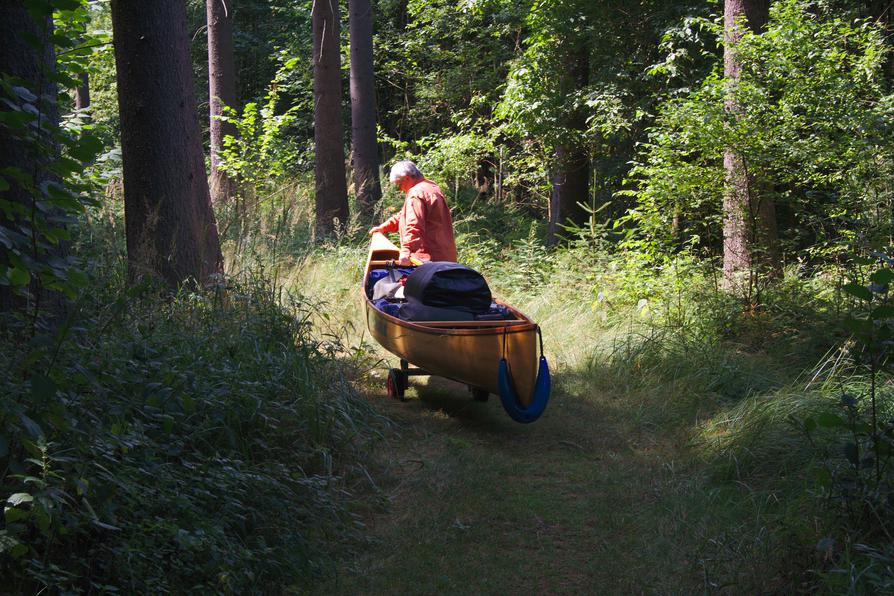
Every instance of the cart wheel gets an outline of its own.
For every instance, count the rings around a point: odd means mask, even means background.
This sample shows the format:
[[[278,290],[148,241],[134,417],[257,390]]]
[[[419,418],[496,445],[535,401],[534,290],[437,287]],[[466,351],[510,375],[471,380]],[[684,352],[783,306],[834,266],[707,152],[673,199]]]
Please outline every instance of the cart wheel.
[[[406,378],[403,372],[400,369],[390,368],[387,379],[387,392],[389,397],[403,400],[406,387]]]
[[[480,402],[484,402],[488,401],[490,393],[486,390],[481,388],[475,387],[470,387],[470,391],[474,400]]]

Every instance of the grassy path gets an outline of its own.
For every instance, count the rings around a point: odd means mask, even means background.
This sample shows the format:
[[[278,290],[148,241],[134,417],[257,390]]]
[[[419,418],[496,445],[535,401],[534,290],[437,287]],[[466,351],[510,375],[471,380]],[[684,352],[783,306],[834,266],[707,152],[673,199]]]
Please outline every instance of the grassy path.
[[[386,398],[382,376],[367,398],[397,425],[377,451],[379,468],[373,475],[387,504],[364,518],[370,542],[356,558],[347,561],[336,578],[317,587],[320,594],[594,594],[790,593],[804,582],[797,570],[807,567],[802,559],[792,560],[791,520],[810,525],[776,489],[711,478],[711,468],[690,444],[701,423],[717,410],[680,384],[631,378],[629,370],[607,375],[600,368],[588,369],[588,359],[627,331],[598,326],[587,303],[566,300],[560,288],[512,302],[548,329],[547,352],[555,368],[553,397],[544,417],[530,425],[515,424],[504,412],[496,396],[486,403],[473,402],[463,386],[441,379],[414,378],[405,403]],[[350,345],[369,340],[354,287],[360,255],[315,262],[295,275],[298,286],[324,288],[332,320],[350,331]],[[368,343],[387,362],[395,363],[395,357]],[[718,355],[690,354],[692,363]],[[549,343],[561,336],[575,341]],[[737,381],[738,368],[729,377]]]
[[[465,395],[463,386],[440,380],[420,381],[405,402],[390,401],[383,395],[371,396],[399,426],[397,437],[382,451],[389,481],[383,489],[390,503],[386,512],[367,520],[374,543],[324,591],[341,593],[390,594],[472,593],[476,594],[685,593],[712,591],[730,580],[711,577],[716,566],[700,552],[712,524],[723,523],[723,511],[712,511],[714,498],[694,468],[682,437],[671,430],[643,430],[612,396],[572,395],[559,388],[543,418],[529,426],[511,422],[493,395],[488,403],[476,403]]]

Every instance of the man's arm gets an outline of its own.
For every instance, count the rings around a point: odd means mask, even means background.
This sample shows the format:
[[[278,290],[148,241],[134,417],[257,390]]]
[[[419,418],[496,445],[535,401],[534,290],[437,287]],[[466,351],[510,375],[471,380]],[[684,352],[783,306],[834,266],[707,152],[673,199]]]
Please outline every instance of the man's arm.
[[[394,215],[378,226],[374,227],[370,230],[370,236],[374,233],[382,233],[384,234],[399,231],[399,219],[400,213]]]

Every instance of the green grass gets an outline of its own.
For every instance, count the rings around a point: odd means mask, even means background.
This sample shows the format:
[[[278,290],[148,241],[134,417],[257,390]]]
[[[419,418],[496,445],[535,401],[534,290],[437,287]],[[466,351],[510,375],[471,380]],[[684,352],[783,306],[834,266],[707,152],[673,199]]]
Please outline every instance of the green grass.
[[[751,419],[747,406],[760,396],[785,391],[799,371],[785,358],[787,335],[760,347],[723,338],[727,314],[718,308],[714,319],[695,312],[702,333],[677,329],[663,318],[644,316],[634,299],[598,306],[569,291],[564,276],[523,290],[512,287],[496,268],[490,275],[492,287],[542,324],[555,383],[554,396],[543,418],[528,426],[510,421],[494,396],[485,404],[473,402],[461,385],[438,379],[414,379],[407,403],[390,401],[384,394],[384,368],[397,360],[379,348],[366,344],[383,362],[365,378],[370,402],[398,424],[377,456],[377,482],[388,506],[363,517],[373,545],[344,562],[337,577],[319,586],[318,593],[371,594],[420,593],[717,593],[784,592],[809,586],[814,544],[822,537],[803,475],[796,471],[787,478],[752,473],[764,458],[779,454],[771,449],[761,452],[746,443],[761,434],[735,433],[724,423],[739,407]],[[352,296],[363,257],[362,247],[312,259],[287,277],[300,287],[315,285],[329,299],[347,298],[331,311],[358,344],[364,337],[360,305]],[[730,475],[728,462],[753,452],[752,472]],[[788,437],[788,428],[772,417],[776,435]],[[810,360],[811,354],[801,354],[795,365]],[[766,428],[757,418],[749,428]]]

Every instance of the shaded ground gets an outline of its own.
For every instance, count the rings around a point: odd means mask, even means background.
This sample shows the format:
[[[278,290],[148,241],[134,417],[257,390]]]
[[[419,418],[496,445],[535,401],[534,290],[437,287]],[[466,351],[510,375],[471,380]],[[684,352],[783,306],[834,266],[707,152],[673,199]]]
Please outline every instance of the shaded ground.
[[[388,481],[382,489],[389,503],[386,511],[366,519],[373,543],[321,592],[353,594],[422,594],[467,593],[484,594],[677,593],[758,590],[765,593],[783,589],[771,575],[762,577],[760,566],[773,557],[761,516],[729,508],[723,491],[711,489],[688,450],[684,433],[672,429],[644,428],[620,401],[606,396],[580,396],[567,393],[560,384],[544,417],[531,425],[519,425],[505,415],[495,395],[486,404],[472,401],[461,385],[438,379],[416,379],[406,402],[391,401],[383,394],[370,396],[400,428],[381,453]]]

